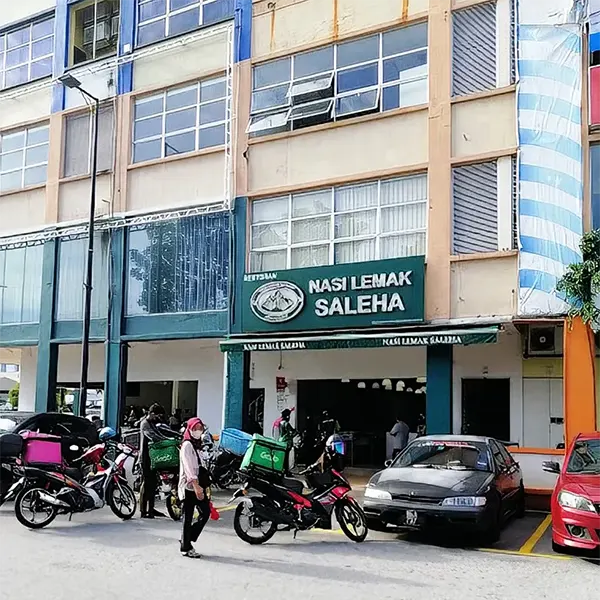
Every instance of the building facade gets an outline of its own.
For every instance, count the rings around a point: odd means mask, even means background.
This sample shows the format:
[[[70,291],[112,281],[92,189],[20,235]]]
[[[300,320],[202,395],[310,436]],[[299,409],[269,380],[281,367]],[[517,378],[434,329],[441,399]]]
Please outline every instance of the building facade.
[[[225,424],[266,431],[283,407],[295,408],[299,427],[310,431],[325,409],[334,413],[351,444],[355,466],[379,465],[388,454],[386,433],[399,415],[416,431],[490,434],[519,445],[530,489],[549,488],[540,463],[564,441],[563,320],[568,306],[555,287],[567,264],[580,260],[578,241],[591,219],[587,153],[586,86],[581,67],[586,41],[577,3],[555,0],[542,10],[529,0],[407,0],[403,2],[351,0],[57,0],[35,0],[3,10],[0,26],[0,361],[21,363],[20,409],[52,409],[56,387],[77,387],[91,165],[92,114],[78,90],[65,88],[57,79],[68,71],[100,102],[98,170],[90,382],[103,391],[105,420],[118,425],[128,407],[159,402],[200,414],[216,432]]]

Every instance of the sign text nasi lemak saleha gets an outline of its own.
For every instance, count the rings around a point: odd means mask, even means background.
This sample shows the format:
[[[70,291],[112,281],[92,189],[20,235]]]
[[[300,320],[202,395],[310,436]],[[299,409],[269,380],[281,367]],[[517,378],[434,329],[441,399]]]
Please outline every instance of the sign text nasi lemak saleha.
[[[301,331],[356,328],[378,326],[392,326],[406,322],[419,322],[424,320],[424,257],[410,257],[369,262],[249,274],[244,275],[243,290],[243,331],[249,332]]]

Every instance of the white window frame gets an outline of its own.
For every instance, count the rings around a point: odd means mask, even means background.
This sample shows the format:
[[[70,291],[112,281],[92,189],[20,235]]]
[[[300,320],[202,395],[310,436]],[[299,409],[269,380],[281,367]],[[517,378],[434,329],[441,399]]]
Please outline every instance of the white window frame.
[[[428,84],[429,70],[429,50],[428,45],[416,48],[403,52],[384,55],[383,45],[384,35],[394,30],[378,33],[379,52],[377,58],[367,60],[342,67],[338,67],[338,53],[340,44],[333,44],[333,67],[304,77],[296,78],[294,74],[296,58],[306,53],[291,55],[283,59],[289,59],[290,74],[288,79],[264,86],[255,87],[253,80],[252,91],[252,97],[257,93],[288,85],[285,102],[265,108],[251,109],[251,118],[247,129],[247,133],[256,135],[269,133],[270,128],[257,128],[256,124],[262,115],[279,114],[285,110],[296,106],[330,98],[334,100],[334,106],[331,119],[334,122],[341,118],[356,117],[365,112],[379,111],[384,112],[382,101],[384,90],[388,88],[424,81]],[[427,62],[424,73],[403,78],[399,76],[396,80],[384,82],[384,63],[389,60],[412,55],[423,51],[427,52]],[[377,65],[377,84],[342,92],[338,92],[338,76],[344,72],[369,65]],[[377,89],[376,107],[338,114],[337,108],[339,99]],[[329,78],[329,85],[319,90],[299,94],[294,92],[297,87],[312,80],[324,79]],[[301,96],[325,91],[332,86],[332,96],[318,97],[297,104],[294,99]],[[284,127],[294,128],[289,111]],[[277,59],[264,63],[260,63],[257,67],[283,60]],[[413,104],[403,105],[400,99],[399,109]]]
[[[0,90],[25,84],[37,79],[42,79],[46,77],[51,77],[52,73],[39,77],[32,77],[32,65],[42,60],[49,59],[53,60],[54,52],[54,26],[51,33],[39,38],[33,39],[33,27],[42,23],[49,21],[54,21],[54,15],[28,23],[24,26],[0,32]],[[6,83],[6,72],[7,72],[27,65],[28,75],[26,82],[15,84],[8,86]],[[7,48],[7,40],[9,35],[18,31],[21,31],[29,29],[29,40],[25,43],[10,49]],[[16,49],[27,48],[28,52],[27,60],[16,65],[6,66],[8,51],[18,50]],[[50,53],[33,58],[33,43],[42,41],[52,39],[52,49]]]
[[[167,156],[165,146],[165,142],[168,136],[186,133],[195,132],[195,142],[194,149],[180,154],[187,154],[200,150],[200,138],[202,130],[223,125],[225,129],[225,140],[230,134],[230,125],[227,117],[229,104],[231,99],[228,93],[228,88],[225,76],[220,76],[199,81],[194,84],[169,88],[158,93],[137,98],[134,104],[134,114],[132,120],[132,131],[131,164],[138,164],[146,161],[135,161],[135,144],[157,140],[161,140],[161,156],[150,160],[163,159]],[[172,132],[166,133],[166,123],[167,115],[179,112],[191,108],[196,108],[196,121],[194,126]],[[177,91],[191,90],[196,89],[196,96],[197,100],[195,104],[168,110],[166,106],[168,94]],[[162,115],[162,129],[160,134],[137,139],[135,137],[135,125],[139,122],[157,117]],[[201,124],[200,119],[201,108],[217,102],[225,102],[225,116],[223,120],[215,121],[209,123]],[[162,97],[163,107],[162,112],[135,119],[135,107],[138,103],[150,101]],[[201,91],[201,85],[209,83],[224,83],[225,95],[211,100],[202,101],[200,97]],[[220,146],[211,146],[208,148],[216,148]]]
[[[420,178],[427,178],[427,174],[418,174],[403,177],[365,182],[316,190],[312,192],[327,191],[330,195],[330,207],[329,211],[312,215],[297,217],[292,217],[293,203],[293,196],[298,197],[311,192],[302,192],[269,198],[253,200],[253,208],[256,204],[287,199],[287,214],[285,218],[255,223],[251,218],[249,252],[251,266],[254,255],[272,252],[286,252],[286,269],[299,268],[292,266],[292,253],[294,249],[311,247],[328,246],[328,262],[323,265],[344,264],[335,262],[335,252],[336,244],[374,240],[375,244],[375,254],[371,260],[378,260],[385,257],[381,257],[381,240],[388,238],[418,234],[425,234],[424,249],[423,254],[425,254],[427,245],[427,216],[423,227],[409,230],[383,232],[381,225],[382,218],[381,214],[384,209],[417,205],[428,205],[428,197],[407,202],[396,202],[392,204],[382,204],[381,191],[382,185],[389,181],[405,180]],[[376,212],[375,232],[357,236],[335,237],[335,222],[337,216],[354,214],[369,211]],[[373,184],[377,184],[377,203],[369,206],[344,210],[335,210],[335,197],[336,191],[353,187],[360,187]],[[329,234],[326,238],[304,242],[292,243],[292,231],[294,222],[323,219],[329,218]],[[254,248],[254,231],[257,227],[273,225],[285,224],[287,229],[286,243]]]

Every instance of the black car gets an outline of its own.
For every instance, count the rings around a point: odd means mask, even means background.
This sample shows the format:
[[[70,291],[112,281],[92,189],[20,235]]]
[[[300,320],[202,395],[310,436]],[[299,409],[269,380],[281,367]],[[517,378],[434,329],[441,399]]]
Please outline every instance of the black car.
[[[389,525],[422,528],[430,526],[453,526],[481,534],[490,542],[496,541],[507,518],[512,515],[523,516],[525,509],[525,495],[521,469],[503,444],[492,438],[471,436],[446,435],[418,437],[384,470],[373,476],[366,488],[364,507],[371,529],[383,529]]]

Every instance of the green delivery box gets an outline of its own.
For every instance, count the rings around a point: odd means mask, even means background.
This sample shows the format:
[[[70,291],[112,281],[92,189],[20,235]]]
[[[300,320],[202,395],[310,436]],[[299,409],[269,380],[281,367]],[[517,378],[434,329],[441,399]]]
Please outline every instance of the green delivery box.
[[[284,469],[285,456],[287,448],[286,444],[272,439],[255,434],[247,449],[242,462],[241,469],[246,470],[256,468],[267,471],[283,473]]]

